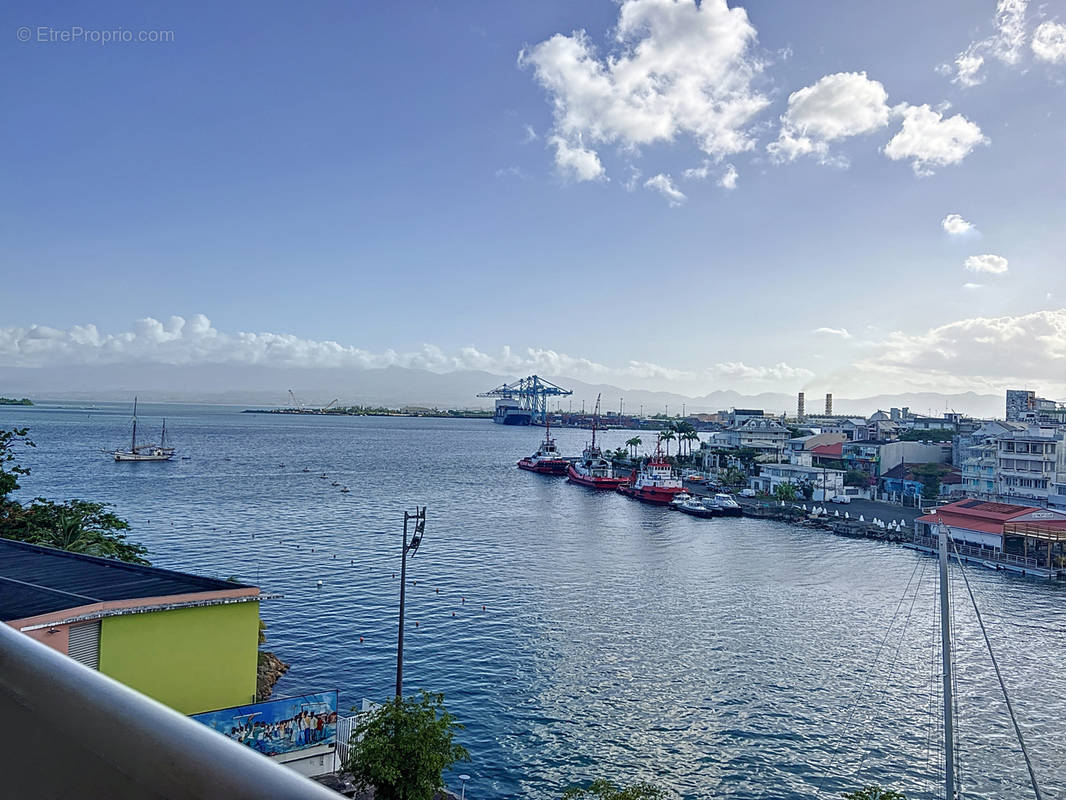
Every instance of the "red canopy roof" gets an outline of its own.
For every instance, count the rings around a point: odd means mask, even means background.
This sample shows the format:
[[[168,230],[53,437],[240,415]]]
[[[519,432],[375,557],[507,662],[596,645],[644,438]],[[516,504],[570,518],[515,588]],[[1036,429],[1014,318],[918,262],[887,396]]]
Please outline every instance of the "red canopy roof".
[[[1015,518],[1024,516],[1040,509],[1034,507],[967,499],[941,506],[931,514],[920,517],[916,521],[928,523],[943,522],[949,526],[996,534],[1003,534],[1004,524]]]

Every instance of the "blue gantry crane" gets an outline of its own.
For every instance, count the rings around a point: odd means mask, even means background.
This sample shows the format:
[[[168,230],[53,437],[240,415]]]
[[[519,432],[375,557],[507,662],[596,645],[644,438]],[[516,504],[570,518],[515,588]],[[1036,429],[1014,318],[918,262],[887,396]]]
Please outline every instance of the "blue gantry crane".
[[[482,398],[496,398],[496,410],[493,421],[502,424],[544,424],[546,419],[548,398],[573,395],[573,391],[558,386],[535,375],[532,375],[509,384],[504,384],[489,391],[476,395]]]

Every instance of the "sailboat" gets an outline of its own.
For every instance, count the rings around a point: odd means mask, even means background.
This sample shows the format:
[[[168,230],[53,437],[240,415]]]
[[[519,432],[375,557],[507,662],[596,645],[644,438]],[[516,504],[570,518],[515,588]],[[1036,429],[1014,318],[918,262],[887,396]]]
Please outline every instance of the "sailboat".
[[[159,444],[137,444],[137,398],[135,397],[132,429],[131,446],[129,450],[115,450],[112,454],[115,461],[164,461],[172,459],[176,449],[166,446],[166,419],[163,420],[160,440]]]

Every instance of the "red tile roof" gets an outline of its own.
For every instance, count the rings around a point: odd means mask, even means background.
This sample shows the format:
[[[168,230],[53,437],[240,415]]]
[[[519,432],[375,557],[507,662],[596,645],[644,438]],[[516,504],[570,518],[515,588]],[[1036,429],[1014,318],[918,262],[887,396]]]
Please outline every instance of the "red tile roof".
[[[967,499],[940,506],[934,513],[920,517],[916,521],[931,523],[943,522],[949,526],[1002,535],[1004,524],[1017,517],[1024,516],[1039,509],[1034,507]]]
[[[836,442],[838,443],[817,446],[811,449],[812,456],[818,456],[832,458],[841,458],[842,454],[843,442]]]

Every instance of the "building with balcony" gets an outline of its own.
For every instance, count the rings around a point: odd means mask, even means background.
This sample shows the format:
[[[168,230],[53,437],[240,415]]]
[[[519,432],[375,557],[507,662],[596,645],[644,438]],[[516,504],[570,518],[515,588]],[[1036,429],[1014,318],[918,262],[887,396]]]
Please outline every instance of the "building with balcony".
[[[1019,430],[1008,431],[995,438],[997,464],[996,469],[996,488],[999,498],[1025,502],[1032,505],[1046,506],[1050,495],[1057,494],[1054,487],[1060,472],[1066,472],[1063,468],[1063,460],[1066,455],[1062,440],[1066,429],[1052,427],[1031,425]]]
[[[253,586],[0,539],[0,622],[186,715],[253,702],[256,691],[260,590]]]
[[[759,474],[749,480],[751,488],[771,494],[781,485],[792,485],[799,489],[805,485],[809,485],[813,491],[811,500],[823,502],[836,495],[844,495],[844,472],[840,470],[819,468],[796,464],[768,463],[760,465]]]

